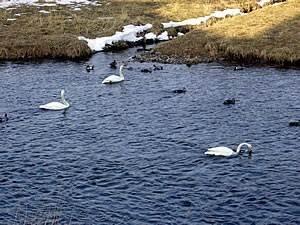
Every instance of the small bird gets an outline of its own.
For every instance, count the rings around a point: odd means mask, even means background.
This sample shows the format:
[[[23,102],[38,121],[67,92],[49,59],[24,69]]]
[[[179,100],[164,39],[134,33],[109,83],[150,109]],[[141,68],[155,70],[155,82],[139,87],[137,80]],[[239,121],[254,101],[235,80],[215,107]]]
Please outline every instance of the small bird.
[[[186,89],[184,86],[183,89],[181,89],[173,90],[173,93],[186,93]]]
[[[116,69],[117,67],[117,63],[115,59],[114,61],[110,63],[110,67]]]
[[[291,122],[290,121],[289,126],[300,126],[300,119],[299,121]]]
[[[238,70],[243,70],[243,67],[237,66],[236,65],[234,69],[235,71]]]
[[[4,122],[8,121],[8,117],[7,113],[5,113],[3,118],[0,118],[0,122]]]
[[[161,66],[153,65],[154,67],[154,71],[159,70],[163,70],[163,67]]]
[[[87,65],[86,68],[87,72],[89,72],[93,70],[94,70],[94,66]]]
[[[150,67],[149,69],[145,68],[146,69],[141,69],[141,72],[146,73],[152,73],[152,69]]]
[[[223,102],[223,104],[227,105],[230,104],[235,104],[235,98],[231,98],[233,99],[228,99]]]

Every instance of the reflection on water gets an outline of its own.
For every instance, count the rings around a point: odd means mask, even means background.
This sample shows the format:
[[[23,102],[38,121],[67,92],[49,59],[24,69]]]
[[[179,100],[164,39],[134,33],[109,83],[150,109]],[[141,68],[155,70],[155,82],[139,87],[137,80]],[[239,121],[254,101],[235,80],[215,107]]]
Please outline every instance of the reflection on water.
[[[288,127],[290,121],[299,120],[300,98],[300,72],[293,70],[277,70],[273,68],[248,68],[238,71],[215,64],[201,64],[190,67],[183,65],[163,65],[163,70],[141,73],[142,69],[152,67],[154,63],[128,62],[132,70],[124,69],[125,82],[113,85],[104,85],[100,82],[110,74],[116,74],[117,70],[110,69],[109,63],[115,59],[120,63],[135,54],[133,49],[120,53],[100,53],[93,56],[88,63],[95,66],[94,71],[86,72],[84,62],[4,63],[0,65],[1,84],[0,114],[8,113],[10,120],[0,124],[1,133],[0,158],[0,224],[33,223],[41,221],[75,224],[199,224],[205,223],[224,224],[298,224],[300,216],[299,197],[299,166],[298,153],[300,138],[298,127]],[[210,157],[203,154],[207,148],[223,145],[234,148],[241,142],[250,142],[253,146],[253,154],[249,158],[247,153],[231,158]],[[72,106],[66,111],[45,111],[38,108],[40,104],[58,98],[57,93],[62,89],[66,90],[65,98]],[[224,100],[235,97],[236,105],[223,105]],[[187,88],[186,93],[175,93],[171,90]]]

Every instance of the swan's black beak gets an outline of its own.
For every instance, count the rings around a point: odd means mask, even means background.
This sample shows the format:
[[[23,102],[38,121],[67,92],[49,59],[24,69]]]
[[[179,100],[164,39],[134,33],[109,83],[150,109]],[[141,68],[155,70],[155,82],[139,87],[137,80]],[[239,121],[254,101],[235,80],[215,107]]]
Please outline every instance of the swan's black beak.
[[[253,155],[252,154],[252,145],[249,149],[249,156]]]

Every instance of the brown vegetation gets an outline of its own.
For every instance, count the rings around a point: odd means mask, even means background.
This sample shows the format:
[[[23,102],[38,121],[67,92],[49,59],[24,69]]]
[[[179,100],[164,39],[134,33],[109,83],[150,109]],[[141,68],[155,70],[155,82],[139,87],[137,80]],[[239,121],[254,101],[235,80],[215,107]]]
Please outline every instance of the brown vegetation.
[[[300,33],[300,2],[296,0],[291,0],[278,6],[268,6],[256,11],[254,11],[245,16],[237,16],[223,20],[208,27],[200,27],[182,37],[161,45],[157,47],[152,55],[156,55],[156,57],[164,61],[176,61],[192,63],[198,63],[202,61],[222,60],[229,61],[238,61],[250,64],[272,64],[285,66],[287,65],[300,66],[300,45],[299,41]]]
[[[61,5],[46,7],[22,6],[10,10],[0,9],[0,60],[32,59],[47,58],[60,58],[73,59],[93,54],[84,41],[79,41],[77,37],[82,36],[93,38],[113,35],[117,31],[122,30],[122,25],[133,24],[143,24],[150,23],[154,25],[152,32],[158,34],[164,31],[161,22],[178,21],[207,15],[216,10],[222,10],[226,8],[239,8],[246,13],[259,7],[254,0],[202,0],[198,1],[184,0],[102,0],[99,6],[86,5],[80,7],[82,11],[76,11],[69,6]],[[197,62],[205,60],[213,60],[222,58],[248,61],[255,60],[266,62],[295,62],[299,60],[298,44],[296,34],[299,37],[299,11],[299,3],[295,0],[291,0],[281,6],[271,7],[253,12],[244,17],[240,16],[220,21],[212,18],[207,24],[198,26],[196,30],[183,37],[160,46],[155,51],[155,55],[159,52],[162,57],[183,59]],[[181,31],[185,33],[197,27],[191,27],[170,28],[168,33]],[[273,38],[277,41],[287,39],[288,41],[280,41],[275,50]],[[269,20],[268,25],[263,29],[258,26]],[[251,18],[251,14],[260,17],[260,21]],[[52,13],[45,14],[38,12],[42,10],[46,10]],[[288,34],[286,30],[286,21],[290,24]],[[287,14],[294,15],[289,17],[283,16]],[[250,29],[252,34],[248,33]],[[264,20],[267,15],[268,19]],[[17,20],[9,20],[14,18]]]

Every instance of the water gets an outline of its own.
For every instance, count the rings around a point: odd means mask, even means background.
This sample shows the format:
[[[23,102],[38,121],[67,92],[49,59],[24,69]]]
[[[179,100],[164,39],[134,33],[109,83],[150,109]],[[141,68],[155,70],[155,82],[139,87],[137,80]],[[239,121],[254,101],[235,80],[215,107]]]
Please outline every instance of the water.
[[[88,61],[96,66],[92,73],[85,72],[85,62],[2,63],[0,67],[1,84],[0,114],[7,112],[10,120],[0,124],[1,133],[0,142],[0,224],[192,224],[300,224],[300,177],[299,172],[300,128],[288,126],[289,121],[300,120],[300,71],[269,68],[246,68],[241,71],[233,71],[233,67],[226,67],[216,64],[201,64],[190,67],[183,65],[162,65],[164,70],[141,74],[140,69],[152,67],[153,63],[129,62],[133,70],[124,69],[125,80],[122,84],[104,85],[100,83],[107,75],[118,73],[107,65],[115,59],[124,61],[134,54],[135,48],[119,53],[98,53]],[[235,148],[241,141],[253,144],[253,154],[250,158],[243,147],[241,156],[231,158],[211,157],[203,154],[207,148],[222,145]],[[61,88],[66,90],[66,99],[72,106],[65,112],[39,110],[39,105],[58,100]],[[237,99],[236,105],[224,106],[223,100],[233,97]],[[184,94],[174,94],[172,90],[185,87],[188,91]]]

